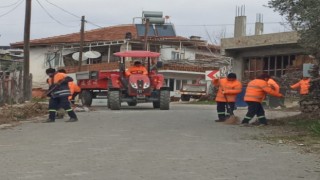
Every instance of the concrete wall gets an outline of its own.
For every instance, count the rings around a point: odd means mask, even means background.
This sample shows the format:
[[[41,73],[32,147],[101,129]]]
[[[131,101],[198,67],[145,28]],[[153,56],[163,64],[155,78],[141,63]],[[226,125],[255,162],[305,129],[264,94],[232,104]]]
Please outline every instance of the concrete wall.
[[[30,53],[30,74],[31,72],[33,76],[33,80],[32,84],[33,88],[47,88],[48,86],[46,82],[47,77],[48,78],[45,72],[46,69],[45,64],[45,53],[47,52],[47,48],[43,47],[34,47],[36,48],[31,48]]]
[[[160,50],[161,55],[160,58],[162,60],[172,60],[172,52],[177,52],[177,53],[181,52],[182,53],[181,58],[182,59],[195,60],[195,52],[194,50],[182,47],[182,48],[179,52],[179,49],[171,47],[172,46],[162,46],[162,48]]]
[[[253,36],[249,36],[234,38],[226,38],[221,40],[221,51],[222,55],[225,55],[226,50],[247,48],[269,46],[277,45],[292,44],[296,44],[299,38],[297,32],[284,32],[282,33],[278,33],[268,34]]]
[[[221,54],[227,56],[234,58],[233,65],[233,70],[237,75],[241,80],[244,72],[244,58],[254,57],[275,56],[280,55],[299,54],[303,54],[304,50],[298,46],[297,42],[299,38],[297,32],[286,32],[282,33],[278,33],[259,35],[231,38],[221,39]]]

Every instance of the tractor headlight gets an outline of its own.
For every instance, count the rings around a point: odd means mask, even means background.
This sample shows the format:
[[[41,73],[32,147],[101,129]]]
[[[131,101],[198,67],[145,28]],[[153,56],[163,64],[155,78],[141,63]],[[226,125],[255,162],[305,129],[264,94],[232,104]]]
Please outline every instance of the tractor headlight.
[[[144,83],[144,87],[142,88],[146,89],[150,87],[150,83]]]
[[[131,83],[132,88],[138,89],[137,88],[137,83]]]

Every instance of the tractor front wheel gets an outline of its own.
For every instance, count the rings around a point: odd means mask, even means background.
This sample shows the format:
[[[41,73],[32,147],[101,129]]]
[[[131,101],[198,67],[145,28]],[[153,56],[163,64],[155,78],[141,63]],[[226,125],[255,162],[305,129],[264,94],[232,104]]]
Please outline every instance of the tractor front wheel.
[[[120,91],[111,91],[107,92],[109,93],[109,100],[108,98],[109,103],[108,103],[110,107],[111,110],[120,110],[121,105],[120,96]]]
[[[170,106],[170,91],[165,90],[161,90],[163,91],[160,91],[160,104],[159,102],[160,106],[160,110],[169,110]]]

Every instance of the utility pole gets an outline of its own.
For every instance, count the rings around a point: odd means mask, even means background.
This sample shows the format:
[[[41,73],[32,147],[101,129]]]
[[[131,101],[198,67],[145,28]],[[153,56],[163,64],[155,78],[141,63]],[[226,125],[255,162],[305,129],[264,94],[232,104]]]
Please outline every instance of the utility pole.
[[[148,49],[148,41],[147,43],[148,39],[148,35],[149,31],[150,22],[148,18],[146,18],[145,27],[144,42],[144,50],[147,51]]]
[[[30,100],[31,98],[31,83],[29,78],[30,70],[30,32],[31,14],[31,8],[32,0],[26,0],[25,16],[24,35],[24,65],[23,84],[23,94],[24,100]]]
[[[84,36],[84,30],[85,20],[85,16],[82,16],[81,21],[80,37],[80,43],[79,58],[79,64],[78,71],[81,71],[82,62],[83,52]]]

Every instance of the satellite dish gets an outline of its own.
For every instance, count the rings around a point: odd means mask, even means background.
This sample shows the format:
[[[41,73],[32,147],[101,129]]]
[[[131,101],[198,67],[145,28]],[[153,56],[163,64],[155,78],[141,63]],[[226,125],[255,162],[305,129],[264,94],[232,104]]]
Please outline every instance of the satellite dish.
[[[62,54],[63,56],[76,52],[73,50],[64,49],[66,50],[62,50]]]
[[[85,56],[89,58],[97,58],[101,56],[101,53],[96,51],[88,51],[84,53]]]
[[[74,53],[73,52],[72,58],[77,61],[79,60],[79,57],[80,53],[78,52]],[[83,61],[88,59],[89,58],[85,56],[83,52],[82,57],[82,61]]]

